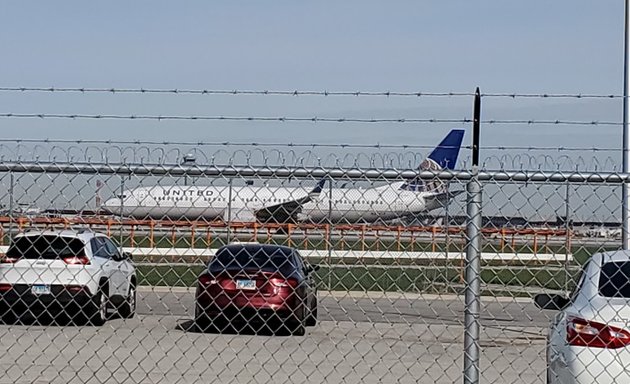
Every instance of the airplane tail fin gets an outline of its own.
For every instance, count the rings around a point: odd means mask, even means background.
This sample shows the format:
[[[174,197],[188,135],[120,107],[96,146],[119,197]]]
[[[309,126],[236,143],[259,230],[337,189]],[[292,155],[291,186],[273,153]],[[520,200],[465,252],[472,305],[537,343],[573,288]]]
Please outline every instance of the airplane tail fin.
[[[317,184],[309,193],[308,196],[310,199],[314,199],[318,197],[322,191],[327,179],[323,177]]]
[[[429,155],[420,165],[418,169],[422,171],[440,171],[446,169],[451,170],[455,168],[461,145],[465,131],[461,129],[453,129],[448,134]],[[428,191],[441,193],[446,191],[446,187],[441,180],[431,180],[425,181],[418,178],[403,184],[400,188],[402,190],[415,191],[419,192]]]
[[[448,169],[452,170],[456,165],[458,156],[465,131],[460,129],[453,129],[431,153],[428,157],[439,169]]]

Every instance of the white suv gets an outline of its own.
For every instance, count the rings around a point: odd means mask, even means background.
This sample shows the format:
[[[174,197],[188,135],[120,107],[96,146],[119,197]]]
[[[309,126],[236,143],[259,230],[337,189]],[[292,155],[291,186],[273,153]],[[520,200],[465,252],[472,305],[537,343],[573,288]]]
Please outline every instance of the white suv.
[[[551,324],[547,338],[547,383],[611,383],[630,383],[630,371],[627,366],[630,361],[630,251],[614,251],[594,254],[585,265],[575,288],[569,297],[556,294],[540,294],[535,297],[535,304],[542,309],[559,310]]]
[[[103,325],[107,319],[108,309],[115,309],[122,318],[131,318],[135,315],[137,278],[131,255],[124,252],[106,235],[88,230],[83,231],[65,230],[57,231],[47,230],[29,232],[16,235],[4,256],[0,260],[0,317],[3,322],[10,321],[26,313],[34,315],[61,313],[72,317],[73,321],[81,319],[95,325]]]

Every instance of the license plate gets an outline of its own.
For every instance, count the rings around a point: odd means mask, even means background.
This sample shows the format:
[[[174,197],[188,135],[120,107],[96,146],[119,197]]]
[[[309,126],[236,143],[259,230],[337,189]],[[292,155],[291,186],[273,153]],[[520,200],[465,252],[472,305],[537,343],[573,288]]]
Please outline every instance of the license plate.
[[[32,293],[36,295],[49,294],[51,293],[50,288],[50,286],[46,285],[33,285],[31,291]]]
[[[252,290],[256,289],[256,281],[254,280],[238,280],[236,281],[237,285],[238,290],[239,289],[248,290]]]

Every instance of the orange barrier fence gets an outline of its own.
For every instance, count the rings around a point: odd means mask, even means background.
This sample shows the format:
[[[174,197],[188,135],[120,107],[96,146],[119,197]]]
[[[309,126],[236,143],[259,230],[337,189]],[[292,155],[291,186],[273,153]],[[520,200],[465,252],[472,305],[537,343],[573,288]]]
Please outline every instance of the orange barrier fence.
[[[416,226],[357,225],[303,224],[266,224],[254,222],[233,222],[229,224],[222,222],[123,219],[101,216],[79,217],[16,217],[0,216],[0,245],[5,245],[8,227],[17,226],[13,229],[20,232],[33,228],[51,227],[49,228],[97,227],[111,236],[122,228],[132,247],[137,244],[137,231],[141,230],[149,234],[141,234],[150,248],[156,245],[156,230],[170,231],[170,240],[173,245],[178,241],[178,230],[184,229],[191,248],[195,248],[200,238],[204,239],[204,248],[211,244],[216,235],[216,230],[229,228],[232,238],[242,235],[249,235],[249,241],[262,242],[270,242],[273,234],[281,233],[287,237],[288,246],[307,247],[309,236],[318,234],[323,235],[326,250],[333,245],[327,241],[335,232],[340,239],[334,249],[342,249],[352,246],[344,239],[352,234],[357,239],[361,250],[368,250],[368,241],[372,241],[376,251],[385,246],[379,241],[388,235],[395,242],[395,248],[388,246],[385,250],[414,250],[414,246],[421,241],[426,244],[428,238],[420,238],[421,234],[428,235],[432,253],[436,252],[445,241],[461,250],[466,246],[466,229],[462,227]],[[562,239],[564,248],[570,252],[574,235],[571,230],[562,229],[530,228],[483,228],[481,232],[485,238],[499,240],[497,252],[513,252],[517,247],[517,237],[527,237],[531,244],[531,252],[536,253],[549,245],[550,238]]]

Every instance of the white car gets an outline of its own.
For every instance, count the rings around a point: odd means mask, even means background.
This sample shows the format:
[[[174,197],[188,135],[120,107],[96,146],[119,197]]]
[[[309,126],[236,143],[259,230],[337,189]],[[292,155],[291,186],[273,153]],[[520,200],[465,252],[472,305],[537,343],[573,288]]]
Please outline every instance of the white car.
[[[570,297],[554,294],[540,294],[535,297],[535,303],[539,308],[559,311],[551,324],[547,338],[547,383],[596,383],[600,384],[617,383],[630,383],[630,251],[616,251],[594,254],[584,266],[576,286]]]
[[[6,253],[0,259],[0,317],[3,322],[11,321],[27,313],[37,316],[42,314],[53,315],[59,313],[69,315],[73,320],[86,321],[95,325],[102,325],[108,319],[108,309],[115,309],[122,318],[131,318],[135,315],[137,278],[131,255],[124,252],[106,235],[86,230],[75,231],[71,230],[53,231],[47,230],[29,232],[16,235]]]

